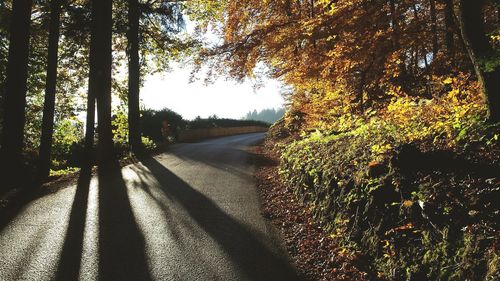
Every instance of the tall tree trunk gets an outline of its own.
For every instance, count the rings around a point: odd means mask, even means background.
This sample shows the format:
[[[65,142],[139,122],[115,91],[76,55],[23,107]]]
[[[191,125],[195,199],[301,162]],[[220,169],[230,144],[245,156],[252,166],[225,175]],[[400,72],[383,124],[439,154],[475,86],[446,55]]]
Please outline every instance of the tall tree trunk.
[[[89,65],[90,66],[89,73],[88,87],[87,98],[87,107],[85,138],[84,151],[82,167],[88,166],[93,163],[95,154],[94,148],[95,128],[96,95],[96,91],[98,91],[97,84],[98,79],[99,79],[97,66],[95,65],[99,64],[99,54],[98,50],[99,46],[97,43],[97,37],[94,25],[96,24],[92,21],[92,26],[91,35]],[[92,20],[94,21],[94,17]]]
[[[27,84],[29,47],[29,34],[32,4],[32,0],[13,0],[12,5],[12,15],[10,27],[10,39],[5,93],[4,100],[4,110],[3,130],[1,142],[0,155],[1,162],[0,167],[1,171],[5,175],[2,184],[5,188],[10,188],[13,182],[14,176],[22,166],[22,153],[24,137],[25,115]]]
[[[364,91],[365,86],[366,78],[367,71],[363,70],[362,70],[360,74],[360,80],[358,85],[357,94],[357,98],[356,98],[358,102],[359,108],[361,114],[364,115],[365,111]]]
[[[500,122],[500,66],[493,66],[487,67],[485,63],[494,59],[495,53],[494,49],[490,44],[484,30],[483,14],[482,10],[485,0],[457,0],[458,2],[456,13],[458,19],[463,40],[479,81],[488,110],[488,117],[491,122]]]
[[[435,0],[429,0],[430,4],[430,12],[431,22],[432,42],[432,47],[433,57],[435,58],[437,54],[439,48],[438,41],[437,21],[435,2]]]
[[[92,0],[91,50],[90,51],[90,67],[89,94],[95,96],[97,103],[98,127],[98,165],[104,168],[108,167],[112,162],[114,155],[111,121],[111,82],[112,60],[112,0]]]
[[[310,0],[310,17],[311,19],[315,17],[315,3],[314,1],[316,0]],[[316,48],[317,44],[317,40],[313,37],[317,36],[315,34],[311,35],[313,36],[312,43],[313,43],[313,47]]]
[[[128,53],[129,65],[128,88],[128,112],[129,134],[129,143],[131,146],[133,152],[140,152],[142,148],[140,122],[140,106],[139,102],[140,88],[140,73],[139,50],[139,25],[140,13],[138,0],[130,0],[129,3],[128,20],[129,28],[127,36],[128,36]]]
[[[453,7],[453,0],[445,0],[445,30],[446,28],[445,34],[445,38],[446,50],[449,57],[454,57],[455,50],[454,41],[455,24],[454,20]]]
[[[398,66],[400,74],[397,79],[397,83],[402,87],[403,91],[408,92],[409,94],[410,90],[407,86],[406,80],[408,76],[408,73],[405,62],[405,57],[404,53],[400,51],[401,47],[400,42],[400,36],[399,15],[397,10],[396,1],[394,0],[389,0],[390,18],[390,25],[392,29],[392,35],[391,33],[393,52],[400,52]]]
[[[390,8],[391,19],[392,35],[392,39],[393,47],[396,51],[400,48],[399,41],[399,23],[396,8],[395,0],[389,0]]]
[[[40,181],[46,180],[49,175],[50,169],[52,141],[53,135],[54,117],[57,76],[58,54],[60,30],[60,19],[62,0],[52,0],[50,4],[50,14],[49,37],[48,50],[47,71],[45,90],[45,96],[43,113],[42,128],[41,142],[39,154],[38,179]]]
[[[500,24],[500,2],[499,0],[495,0],[496,7],[497,17],[497,22],[499,22]]]
[[[315,5],[314,0],[310,0],[310,18],[313,18],[315,15]]]
[[[90,77],[92,77],[92,73],[89,73],[89,85],[87,100],[87,108],[86,125],[84,146],[85,152],[83,156],[83,161],[84,161],[83,165],[89,165],[94,159],[94,150],[95,124],[95,116],[96,102],[95,95],[93,91],[94,87],[90,84],[95,82]]]

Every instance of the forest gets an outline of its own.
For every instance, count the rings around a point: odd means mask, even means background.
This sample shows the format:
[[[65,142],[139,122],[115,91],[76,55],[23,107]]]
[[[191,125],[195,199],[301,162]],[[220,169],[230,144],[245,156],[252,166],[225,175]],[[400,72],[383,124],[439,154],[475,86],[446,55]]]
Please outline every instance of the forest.
[[[269,130],[265,146],[279,161],[279,176],[285,189],[291,192],[310,211],[325,233],[338,247],[335,254],[357,269],[347,273],[327,271],[310,278],[328,280],[498,280],[500,255],[499,243],[500,151],[500,2],[496,0],[202,0],[185,1],[164,0],[0,0],[0,194],[22,186],[37,185],[46,181],[51,169],[68,167],[70,152],[78,143],[84,157],[78,161],[80,166],[97,165],[105,172],[120,154],[144,154],[155,140],[143,120],[157,114],[140,107],[140,90],[146,74],[166,71],[172,61],[189,58],[198,74],[208,68],[206,80],[227,77],[237,80],[268,78],[279,80],[285,85],[286,112]],[[194,22],[196,32],[191,36],[179,36],[187,20]],[[223,38],[219,45],[203,41],[207,32]],[[251,111],[246,118],[259,120]],[[112,100],[119,100],[119,107],[112,106]]]
[[[265,122],[271,124],[273,124],[284,116],[285,110],[286,109],[282,108],[276,109],[273,108],[269,109],[264,109],[258,112],[256,111],[258,110],[251,111],[247,113],[244,119],[249,120],[256,120]]]

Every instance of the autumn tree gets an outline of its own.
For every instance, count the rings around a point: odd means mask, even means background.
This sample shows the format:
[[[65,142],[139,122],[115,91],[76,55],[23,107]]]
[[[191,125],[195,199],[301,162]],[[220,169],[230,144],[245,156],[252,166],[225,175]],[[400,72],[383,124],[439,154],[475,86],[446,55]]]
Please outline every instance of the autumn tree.
[[[206,19],[200,26],[212,26],[225,39],[221,45],[207,46],[198,59],[199,64],[207,65],[217,73],[227,75],[239,80],[251,78],[262,73],[281,80],[292,87],[291,103],[300,106],[298,110],[305,114],[306,119],[325,124],[344,114],[364,114],[369,111],[383,109],[394,97],[409,97],[430,99],[445,94],[438,85],[448,76],[460,73],[471,73],[471,65],[462,47],[461,36],[454,20],[452,1],[421,0],[387,1],[359,0],[339,1],[266,1],[246,0],[224,2],[223,7],[218,6],[221,17],[216,20]],[[497,23],[496,11],[487,0],[488,4],[480,5],[487,8],[482,21],[491,33]],[[256,71],[263,64],[267,66],[267,72]],[[206,5],[211,1],[193,1],[199,5]]]

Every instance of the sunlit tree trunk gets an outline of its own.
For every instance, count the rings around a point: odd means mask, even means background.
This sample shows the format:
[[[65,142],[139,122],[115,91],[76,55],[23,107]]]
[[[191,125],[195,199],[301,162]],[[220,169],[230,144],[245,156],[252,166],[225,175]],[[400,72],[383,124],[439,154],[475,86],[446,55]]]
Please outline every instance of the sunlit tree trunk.
[[[111,81],[112,59],[112,0],[92,0],[92,15],[90,61],[90,71],[89,92],[95,96],[97,103],[98,125],[98,163],[100,167],[107,167],[111,163],[114,156],[111,121]]]
[[[45,96],[43,113],[42,128],[41,142],[39,155],[38,178],[39,181],[43,181],[49,176],[51,157],[51,151],[53,134],[54,122],[55,99],[56,93],[57,73],[58,53],[60,30],[60,17],[62,0],[52,0],[50,4],[50,11],[49,39],[48,48],[47,71],[45,90]]]
[[[6,80],[6,86],[4,100],[4,112],[3,129],[0,152],[0,173],[4,173],[2,186],[6,188],[10,188],[15,175],[22,166],[22,153],[24,137],[25,115],[27,84],[29,47],[29,34],[32,4],[32,0],[13,0],[12,5],[12,18],[10,26],[10,39]]]
[[[482,11],[485,0],[458,0],[456,12],[463,40],[468,53],[475,70],[488,110],[488,117],[491,122],[500,122],[500,67],[495,64],[487,64],[495,59],[495,52],[493,48],[490,44],[486,36],[484,28],[483,11]]]
[[[140,88],[140,73],[139,50],[139,25],[140,13],[138,0],[129,0],[128,22],[129,28],[127,36],[128,38],[128,55],[129,65],[128,88],[128,112],[129,134],[129,143],[134,152],[140,152],[142,149],[140,122],[140,106],[139,102]]]

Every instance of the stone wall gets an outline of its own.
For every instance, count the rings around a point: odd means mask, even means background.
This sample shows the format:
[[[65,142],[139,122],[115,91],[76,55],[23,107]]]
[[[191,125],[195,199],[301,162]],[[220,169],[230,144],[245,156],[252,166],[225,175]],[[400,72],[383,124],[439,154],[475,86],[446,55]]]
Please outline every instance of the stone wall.
[[[178,139],[179,142],[192,142],[204,139],[218,137],[242,134],[249,133],[261,132],[265,132],[269,129],[267,127],[253,126],[249,126],[245,127],[239,127],[217,128],[207,128],[187,130],[179,132]]]

